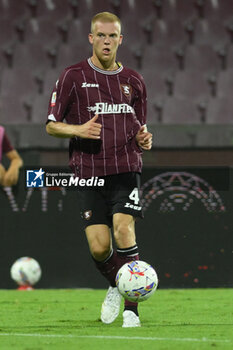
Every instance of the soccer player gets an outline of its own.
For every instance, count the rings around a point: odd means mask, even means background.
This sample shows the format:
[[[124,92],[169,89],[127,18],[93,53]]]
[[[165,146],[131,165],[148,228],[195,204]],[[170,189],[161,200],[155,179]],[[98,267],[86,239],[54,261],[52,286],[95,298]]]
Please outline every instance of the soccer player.
[[[7,187],[15,185],[18,181],[19,173],[19,169],[22,167],[23,163],[22,159],[18,153],[13,147],[11,144],[9,139],[5,131],[4,127],[0,126],[0,185]],[[6,155],[10,162],[8,169],[4,169],[6,168],[1,164],[3,154],[5,154]]]
[[[91,32],[88,37],[93,49],[92,56],[86,60],[65,69],[56,84],[51,96],[46,130],[51,136],[71,138],[69,150],[70,156],[70,165],[77,177],[82,178],[101,177],[104,181],[104,186],[89,191],[85,189],[79,192],[82,209],[82,218],[91,254],[98,269],[109,282],[110,286],[101,308],[101,321],[107,324],[112,323],[119,314],[121,297],[116,287],[115,279],[118,269],[126,262],[139,259],[138,247],[136,243],[135,232],[135,219],[142,216],[139,196],[140,176],[142,165],[141,155],[143,150],[150,150],[152,146],[152,134],[146,130],[146,106],[147,102],[146,91],[143,79],[137,72],[125,67],[116,60],[117,49],[122,42],[121,25],[120,19],[112,13],[102,12],[94,16],[91,23]],[[123,327],[140,327],[137,304],[126,300],[123,315]],[[112,245],[111,227],[116,245],[116,251]]]

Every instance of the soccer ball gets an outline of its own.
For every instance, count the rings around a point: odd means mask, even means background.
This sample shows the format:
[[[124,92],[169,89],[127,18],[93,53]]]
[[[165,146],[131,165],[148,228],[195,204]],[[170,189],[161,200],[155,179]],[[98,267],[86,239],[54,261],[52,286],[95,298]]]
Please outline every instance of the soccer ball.
[[[158,278],[156,273],[153,267],[146,262],[138,260],[140,261],[132,261],[125,264],[120,268],[116,276],[116,284],[121,295],[126,299],[130,301],[136,302],[140,302],[145,300],[149,298],[149,297],[153,295],[158,285]]]
[[[31,286],[35,284],[39,281],[42,272],[39,264],[35,259],[28,257],[22,257],[18,259],[17,259],[12,266],[10,271],[11,277],[18,285],[23,286]]]

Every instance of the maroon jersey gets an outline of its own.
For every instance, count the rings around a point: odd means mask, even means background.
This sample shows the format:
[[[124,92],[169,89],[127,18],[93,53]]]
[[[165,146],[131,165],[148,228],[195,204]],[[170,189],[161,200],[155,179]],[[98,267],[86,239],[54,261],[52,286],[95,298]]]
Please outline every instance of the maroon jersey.
[[[119,69],[112,71],[106,71],[94,66],[89,57],[89,59],[67,68],[62,73],[52,93],[49,107],[48,120],[61,122],[65,120],[68,124],[83,124],[90,120],[97,113],[99,116],[96,122],[102,124],[100,140],[82,139],[77,137],[70,140],[70,165],[76,175],[83,178],[94,176],[100,176],[128,172],[141,172],[142,163],[141,154],[141,150],[137,145],[135,138],[136,134],[142,125],[146,124],[146,90],[144,82],[142,78],[137,72],[119,65]]]

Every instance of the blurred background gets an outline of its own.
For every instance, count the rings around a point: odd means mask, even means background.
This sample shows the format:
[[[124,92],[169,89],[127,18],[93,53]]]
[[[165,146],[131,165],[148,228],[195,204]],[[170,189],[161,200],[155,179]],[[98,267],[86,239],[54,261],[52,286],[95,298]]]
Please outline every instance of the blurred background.
[[[151,262],[158,271],[161,287],[183,287],[232,286],[233,227],[231,217],[233,206],[232,200],[233,126],[233,0],[28,0],[0,0],[0,124],[4,126],[11,141],[24,160],[25,167],[34,169],[49,166],[66,166],[68,162],[68,140],[49,137],[45,131],[48,103],[51,91],[64,67],[74,64],[90,56],[92,51],[87,39],[90,28],[90,19],[98,12],[109,11],[118,15],[122,21],[123,44],[119,49],[118,60],[142,74],[146,82],[148,93],[148,129],[154,134],[152,151],[144,153],[143,198],[145,209],[145,220],[138,223],[138,239],[144,260]],[[1,252],[0,256],[1,288],[15,288],[9,276],[9,268],[18,257],[28,255],[38,259],[44,272],[39,287],[104,287],[105,283],[101,276],[96,276],[78,217],[75,192],[53,191],[30,191],[25,189],[25,173],[22,169],[19,184],[11,191],[0,190]]]

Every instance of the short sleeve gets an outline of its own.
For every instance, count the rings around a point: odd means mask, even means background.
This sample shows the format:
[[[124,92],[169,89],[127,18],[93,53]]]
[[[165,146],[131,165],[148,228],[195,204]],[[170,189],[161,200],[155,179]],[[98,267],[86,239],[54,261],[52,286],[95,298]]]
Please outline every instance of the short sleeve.
[[[134,107],[135,113],[138,121],[140,122],[141,126],[146,124],[147,108],[147,93],[145,84],[143,79],[142,76],[140,76],[136,79],[137,81],[137,96],[135,100]]]
[[[4,133],[2,144],[2,147],[3,153],[7,153],[13,150],[14,148],[11,143],[6,133]]]
[[[66,69],[61,75],[57,81],[50,98],[48,109],[48,121],[57,121],[62,122],[68,112],[71,99],[71,94],[73,86],[72,73],[71,75],[72,70],[70,69]]]

